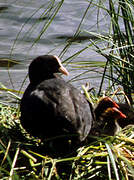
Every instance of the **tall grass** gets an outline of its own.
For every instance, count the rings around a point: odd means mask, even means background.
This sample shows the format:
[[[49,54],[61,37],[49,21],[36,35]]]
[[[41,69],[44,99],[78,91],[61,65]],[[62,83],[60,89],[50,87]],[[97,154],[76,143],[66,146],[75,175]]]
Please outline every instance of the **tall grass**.
[[[100,6],[102,7],[104,11],[106,11],[110,19],[111,28],[108,35],[106,36],[99,34],[88,32],[89,33],[94,35],[104,42],[105,42],[105,47],[101,48],[100,46],[95,43],[94,44],[95,47],[97,52],[106,58],[106,64],[104,70],[104,72],[102,78],[100,89],[98,94],[100,94],[102,90],[102,85],[104,81],[105,77],[111,80],[111,86],[115,88],[115,85],[121,85],[131,104],[133,104],[134,81],[134,52],[133,54],[134,46],[133,48],[134,30],[133,32],[134,22],[133,14],[134,4],[130,1],[126,0],[114,1],[109,0],[109,9],[105,9],[104,6]]]
[[[133,51],[134,49],[133,45],[134,35],[133,27],[134,23],[133,12],[133,6],[134,4],[131,3],[131,1],[121,0],[120,2],[119,0],[118,8],[116,11],[115,6],[112,2],[113,1],[109,1],[110,13],[113,32],[113,38],[112,36],[113,44],[111,55],[112,55],[111,60],[110,67],[111,65],[111,73],[112,71],[112,66],[115,67],[116,72],[118,77],[117,78],[121,83],[124,89],[124,91],[128,97],[132,105],[133,101],[132,96],[132,94],[134,91],[134,55]],[[120,17],[124,24],[123,31],[120,26],[119,21]]]

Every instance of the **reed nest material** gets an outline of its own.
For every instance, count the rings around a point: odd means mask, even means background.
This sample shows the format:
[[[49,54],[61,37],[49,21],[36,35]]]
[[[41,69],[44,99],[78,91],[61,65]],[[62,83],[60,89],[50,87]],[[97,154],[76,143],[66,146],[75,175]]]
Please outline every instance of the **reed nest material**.
[[[1,133],[0,142],[0,177],[14,178],[18,178],[23,179],[24,177],[38,179],[52,179],[50,178],[58,179],[67,177],[71,179],[109,179],[107,178],[116,179],[133,179],[134,175],[134,125],[129,125],[122,130],[116,136],[88,137],[93,139],[92,142],[88,142],[86,146],[80,147],[77,151],[77,156],[71,156],[66,158],[60,159],[62,158],[57,159],[49,157],[40,152],[40,148],[42,145],[39,139],[32,137],[21,127],[19,119],[20,113],[18,109],[13,107],[0,104],[1,111],[0,112],[0,135]],[[66,171],[64,172],[64,166],[62,166],[66,164],[71,168],[70,175],[68,175]],[[62,173],[60,175],[58,169],[59,167],[63,169]]]

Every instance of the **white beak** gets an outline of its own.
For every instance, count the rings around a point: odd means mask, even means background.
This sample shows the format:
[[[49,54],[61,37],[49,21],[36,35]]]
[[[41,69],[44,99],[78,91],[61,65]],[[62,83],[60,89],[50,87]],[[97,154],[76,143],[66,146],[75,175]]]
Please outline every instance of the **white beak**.
[[[61,64],[61,60],[56,56],[54,56],[57,60],[60,66],[59,71],[60,72],[65,75],[69,75],[69,73],[63,65]]]
[[[68,76],[69,74],[69,73],[66,69],[66,67],[65,69],[62,65],[59,69],[59,71],[63,74]]]

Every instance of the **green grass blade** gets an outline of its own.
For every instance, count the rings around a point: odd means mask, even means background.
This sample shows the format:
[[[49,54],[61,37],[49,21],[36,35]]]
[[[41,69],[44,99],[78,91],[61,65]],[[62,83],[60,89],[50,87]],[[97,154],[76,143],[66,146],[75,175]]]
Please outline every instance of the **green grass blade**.
[[[116,164],[115,159],[111,150],[110,146],[106,143],[105,144],[108,151],[109,156],[114,170],[116,178],[116,180],[120,180],[117,167]]]

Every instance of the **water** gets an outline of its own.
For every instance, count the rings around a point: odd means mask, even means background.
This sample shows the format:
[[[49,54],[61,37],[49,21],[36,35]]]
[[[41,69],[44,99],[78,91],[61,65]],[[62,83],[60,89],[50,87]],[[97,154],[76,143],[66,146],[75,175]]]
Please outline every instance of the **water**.
[[[0,3],[0,58],[10,58],[15,60],[19,63],[12,63],[10,69],[8,70],[7,63],[1,63],[0,74],[0,80],[6,87],[16,89],[14,90],[19,90],[23,81],[27,74],[27,68],[31,60],[39,55],[43,54],[47,54],[51,52],[51,54],[59,55],[65,46],[68,39],[72,38],[79,25],[81,19],[85,11],[88,6],[88,2],[79,0],[75,1],[70,0],[66,0],[63,4],[59,12],[45,33],[41,36],[40,40],[33,45],[34,40],[39,36],[39,33],[42,29],[47,20],[49,20],[48,16],[41,19],[40,17],[44,12],[50,1],[45,1],[43,0],[39,1],[33,0],[29,1],[25,0],[18,1],[12,0],[1,0]],[[93,36],[85,34],[76,40],[70,47],[62,58],[63,61],[80,50],[85,47]],[[97,16],[97,11],[96,7],[91,7],[90,10],[85,18],[81,27],[81,30],[86,30],[94,32],[97,32],[97,25],[95,25],[96,20]],[[89,73],[82,76],[82,78],[89,77],[87,80],[76,81],[72,83],[79,88],[88,81],[91,85],[91,87],[99,87],[100,78],[92,78],[98,75],[97,73],[90,70]],[[105,60],[100,56],[91,48],[89,48],[78,56],[76,59],[78,60],[99,61]],[[72,68],[67,66],[70,71],[70,76],[66,79],[68,80],[73,78],[81,72],[85,71],[75,70],[77,71],[71,71]],[[100,29],[106,32],[107,30],[107,25],[108,21],[100,21]],[[24,90],[29,82],[28,78],[23,85],[22,90]],[[103,13],[102,17],[106,15]],[[57,3],[60,1],[56,1]]]

